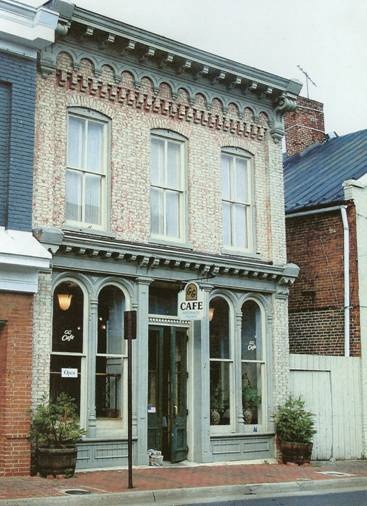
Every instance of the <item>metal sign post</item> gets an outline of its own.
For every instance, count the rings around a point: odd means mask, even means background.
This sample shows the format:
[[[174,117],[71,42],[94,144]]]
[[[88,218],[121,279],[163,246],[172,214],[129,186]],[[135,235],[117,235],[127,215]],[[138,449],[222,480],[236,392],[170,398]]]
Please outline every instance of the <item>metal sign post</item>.
[[[132,339],[136,339],[136,327],[137,311],[124,311],[124,337],[128,342],[128,487],[129,489],[133,488],[132,471]]]

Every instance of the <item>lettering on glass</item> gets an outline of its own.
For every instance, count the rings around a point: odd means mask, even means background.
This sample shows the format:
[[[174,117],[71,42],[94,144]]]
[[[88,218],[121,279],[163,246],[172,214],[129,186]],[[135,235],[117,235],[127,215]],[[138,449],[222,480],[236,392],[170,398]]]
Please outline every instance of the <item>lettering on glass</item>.
[[[256,342],[254,340],[250,340],[252,341],[249,341],[248,348],[247,346],[248,351],[252,351],[256,350]]]
[[[77,378],[78,376],[78,369],[76,368],[62,368],[61,371],[61,377],[64,378]]]
[[[65,341],[68,342],[74,340],[75,336],[73,335],[72,330],[68,329],[66,329],[66,331],[65,329],[61,338],[61,339],[64,343]]]

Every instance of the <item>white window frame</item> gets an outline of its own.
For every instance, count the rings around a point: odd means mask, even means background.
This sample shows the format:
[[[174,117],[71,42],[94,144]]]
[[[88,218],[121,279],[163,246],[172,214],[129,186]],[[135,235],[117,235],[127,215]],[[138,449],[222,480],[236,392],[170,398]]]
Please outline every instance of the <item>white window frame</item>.
[[[108,197],[107,193],[108,181],[108,168],[110,165],[110,140],[111,136],[110,129],[110,120],[103,114],[93,110],[77,107],[69,107],[67,114],[67,129],[66,142],[67,146],[66,155],[65,186],[65,224],[74,227],[101,230],[106,230],[108,219]],[[92,122],[100,124],[103,130],[102,139],[102,153],[101,170],[98,172],[94,172],[87,169],[86,164],[87,128],[88,122]],[[67,217],[66,202],[66,178],[68,172],[74,172],[82,174],[82,186],[81,211],[82,213],[81,220],[74,220]],[[91,223],[85,220],[85,182],[87,174],[100,176],[101,180],[100,187],[100,223]],[[83,143],[79,148],[80,156],[82,160],[82,167],[76,167],[69,165],[69,122],[71,117],[77,118],[85,122],[84,135]]]
[[[210,299],[210,303],[215,299],[219,298],[225,301],[228,307],[229,329],[229,358],[224,359],[216,358],[211,358],[210,353],[210,341],[209,344],[209,391],[210,393],[211,382],[210,373],[211,363],[229,363],[229,389],[230,411],[230,423],[227,425],[220,425],[210,424],[210,434],[215,435],[226,434],[235,432],[236,422],[236,411],[235,407],[236,401],[234,384],[235,386],[234,374],[235,370],[234,349],[234,317],[233,308],[231,303],[226,296],[221,293],[215,293]],[[211,336],[209,332],[209,342],[211,338]],[[209,410],[210,408],[210,399],[209,401]]]
[[[259,323],[261,335],[261,341],[262,355],[261,359],[252,360],[244,359],[242,357],[242,351],[241,353],[240,367],[241,371],[241,395],[242,393],[242,364],[255,364],[260,365],[261,369],[260,377],[261,379],[261,400],[258,411],[260,418],[260,423],[254,424],[244,424],[245,432],[254,433],[254,426],[257,432],[264,432],[267,424],[267,412],[266,408],[267,404],[267,349],[265,321],[265,314],[263,305],[256,298],[248,297],[242,301],[241,308],[241,313],[243,313],[243,306],[248,302],[254,302],[257,306],[259,310],[259,317],[260,321]],[[240,345],[240,349],[242,350],[242,322],[241,322]],[[241,402],[242,400],[242,394],[241,396]]]
[[[223,252],[236,253],[255,253],[255,217],[254,204],[255,200],[254,195],[254,163],[253,156],[240,148],[234,148],[228,147],[221,150],[220,164],[222,204],[222,236]],[[243,202],[236,200],[234,195],[234,191],[236,184],[235,164],[237,159],[245,161],[247,169],[247,201]],[[246,212],[246,223],[247,235],[244,240],[247,241],[247,247],[241,247],[235,243],[236,230],[235,211],[236,205],[245,208]],[[223,171],[223,156],[231,158],[230,165],[230,175],[229,188],[230,194],[229,198],[223,198],[223,187],[222,183]],[[226,244],[224,239],[225,235],[225,224],[223,208],[225,203],[230,206],[230,242]]]
[[[178,193],[179,197],[178,214],[179,212],[178,221],[179,233],[177,237],[169,235],[165,232],[167,228],[167,214],[165,205],[162,213],[163,217],[163,233],[154,233],[152,230],[152,216],[150,207],[150,237],[151,241],[175,244],[181,244],[186,242],[187,218],[185,211],[186,207],[187,190],[186,183],[186,161],[187,157],[186,148],[186,139],[181,135],[171,131],[170,130],[151,130],[150,141],[150,153],[152,153],[152,140],[157,139],[163,141],[164,145],[165,160],[164,169],[166,176],[167,170],[167,146],[169,142],[174,143],[180,147],[180,163],[179,182],[177,187],[152,183],[152,157],[150,154],[150,206],[151,204],[151,199],[152,189],[160,190],[164,195],[164,203],[166,200],[165,196],[168,191],[173,191]]]

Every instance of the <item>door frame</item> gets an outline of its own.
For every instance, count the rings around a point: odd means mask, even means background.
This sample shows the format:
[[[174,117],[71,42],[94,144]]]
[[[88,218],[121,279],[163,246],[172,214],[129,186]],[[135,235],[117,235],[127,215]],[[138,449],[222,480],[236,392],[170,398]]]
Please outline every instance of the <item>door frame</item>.
[[[188,377],[186,381],[186,405],[188,412],[186,419],[186,439],[188,443],[191,439],[191,414],[192,410],[190,408],[192,399],[191,395],[192,395],[190,386],[191,384],[191,363],[190,356],[191,358],[190,348],[192,340],[193,327],[191,321],[185,320],[180,320],[176,317],[164,315],[152,315],[148,317],[148,340],[149,338],[149,333],[150,329],[158,329],[164,327],[170,327],[183,330],[187,332],[186,351],[186,370],[188,374]],[[190,448],[187,455],[187,460],[190,460]],[[147,354],[149,354],[149,348],[147,348]],[[148,398],[145,403],[148,404]]]

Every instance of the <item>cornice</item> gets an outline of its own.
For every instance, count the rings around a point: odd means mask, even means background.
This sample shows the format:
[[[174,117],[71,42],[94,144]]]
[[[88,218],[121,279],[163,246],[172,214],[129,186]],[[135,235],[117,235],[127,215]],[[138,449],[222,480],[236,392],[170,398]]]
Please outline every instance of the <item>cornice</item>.
[[[182,250],[175,248],[136,243],[129,243],[121,241],[95,237],[87,234],[83,236],[79,234],[65,231],[62,238],[56,234],[51,236],[49,230],[38,229],[37,234],[38,239],[56,256],[74,256],[126,263],[150,271],[159,267],[173,270],[187,271],[198,277],[223,276],[255,278],[262,280],[269,280],[285,286],[293,283],[298,274],[298,267],[288,264],[284,266],[276,266],[271,263],[257,259],[233,256],[212,255],[204,253]]]
[[[153,82],[154,95],[158,94],[160,84],[165,83],[171,87],[173,101],[177,96],[180,87],[187,91],[190,104],[194,102],[196,94],[200,93],[204,95],[209,111],[214,98],[220,100],[223,105],[223,117],[227,115],[229,105],[234,104],[237,108],[240,121],[245,107],[250,108],[254,114],[254,123],[258,122],[259,113],[264,112],[268,118],[271,128],[270,132],[275,142],[279,142],[283,134],[282,116],[288,110],[292,110],[295,106],[297,96],[301,88],[300,83],[232,61],[112,19],[100,15],[61,1],[53,1],[54,7],[61,13],[58,28],[58,43],[48,50],[42,52],[40,60],[41,71],[43,75],[54,72],[57,67],[57,57],[60,52],[67,52],[72,59],[73,71],[77,72],[83,59],[88,59],[93,63],[95,79],[100,80],[103,65],[107,65],[113,70],[115,85],[120,83],[122,71],[130,72],[133,77],[135,89],[139,90],[143,77],[149,78]]]

